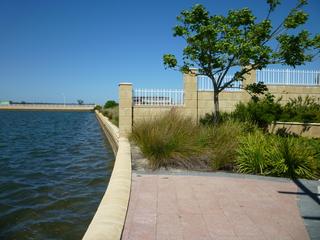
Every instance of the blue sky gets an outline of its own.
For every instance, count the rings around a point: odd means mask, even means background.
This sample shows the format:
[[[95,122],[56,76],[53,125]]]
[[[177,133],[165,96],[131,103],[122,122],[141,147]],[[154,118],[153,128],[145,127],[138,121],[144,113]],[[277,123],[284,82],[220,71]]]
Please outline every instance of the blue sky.
[[[182,88],[182,74],[171,70],[165,70],[162,63],[162,54],[167,53],[173,53],[180,57],[184,44],[183,40],[172,37],[172,28],[176,23],[176,16],[184,9],[188,9],[196,3],[204,4],[212,14],[226,14],[228,10],[249,6],[260,19],[266,15],[267,6],[264,0],[212,0],[202,1],[182,0],[174,1],[170,0],[152,1],[60,0],[0,0],[0,100],[5,100],[43,102],[62,102],[65,95],[67,102],[74,102],[78,99],[82,99],[86,102],[102,103],[109,99],[118,99],[118,82],[131,82],[136,88]],[[309,23],[303,27],[314,33],[320,32],[318,15],[320,10],[320,0],[310,0],[306,10],[310,14]],[[284,0],[273,19],[280,20],[281,16],[294,4],[294,0]],[[301,67],[299,69],[320,69],[320,59],[314,62]]]

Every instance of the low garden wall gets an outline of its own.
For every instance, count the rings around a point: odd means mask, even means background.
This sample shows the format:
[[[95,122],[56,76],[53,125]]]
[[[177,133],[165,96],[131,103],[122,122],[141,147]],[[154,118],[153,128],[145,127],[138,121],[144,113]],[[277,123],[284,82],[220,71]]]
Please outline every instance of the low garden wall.
[[[286,104],[290,99],[296,98],[300,95],[303,99],[307,96],[314,97],[319,100],[320,96],[320,86],[298,86],[292,85],[288,86],[278,85],[267,85],[267,86],[269,90],[276,98],[276,99],[281,97],[281,101],[279,102],[282,104]]]
[[[124,225],[129,201],[131,184],[131,153],[130,144],[127,138],[119,135],[119,129],[115,126],[105,117],[100,113],[96,111],[96,115],[103,129],[107,136],[112,141],[109,143],[116,145],[117,149],[116,154],[116,159],[110,180],[107,189],[91,222],[83,238],[84,240],[120,239]]]
[[[240,101],[245,102],[249,100],[249,94],[244,91],[234,92],[227,92],[227,91],[219,94],[219,104],[221,111],[226,112],[232,112],[235,108],[235,107]],[[200,91],[202,92],[198,92],[198,106],[197,110],[200,117],[205,115],[206,113],[210,113],[213,111],[214,107],[213,96],[213,92],[209,91]]]
[[[137,106],[133,108],[133,114],[134,118],[133,119],[133,123],[136,122],[143,120],[146,120],[154,118],[170,111],[174,108],[172,107],[165,107],[143,106]],[[173,109],[175,109],[180,112],[183,113],[183,107],[176,107]]]
[[[271,133],[272,132],[275,133],[281,129],[281,130],[285,130],[286,132],[290,134],[294,134],[305,137],[314,138],[320,138],[320,123],[308,123],[290,122],[275,122],[277,123],[271,125],[269,129]]]

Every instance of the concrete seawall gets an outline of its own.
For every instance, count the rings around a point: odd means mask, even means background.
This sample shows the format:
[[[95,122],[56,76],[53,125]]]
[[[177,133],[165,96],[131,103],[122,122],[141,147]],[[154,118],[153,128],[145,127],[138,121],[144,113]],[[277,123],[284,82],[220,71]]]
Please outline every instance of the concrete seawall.
[[[93,111],[95,106],[93,105],[73,105],[53,104],[12,104],[10,105],[4,105],[0,106],[0,110],[7,110],[36,111]]]
[[[108,139],[110,139],[110,143],[113,147],[116,157],[114,166],[108,187],[92,220],[83,238],[86,240],[104,240],[108,239],[113,240],[120,239],[121,237],[126,217],[130,194],[131,182],[131,153],[130,144],[127,138],[123,137],[119,137],[119,129],[115,126],[105,117],[100,113],[96,111],[96,115]]]

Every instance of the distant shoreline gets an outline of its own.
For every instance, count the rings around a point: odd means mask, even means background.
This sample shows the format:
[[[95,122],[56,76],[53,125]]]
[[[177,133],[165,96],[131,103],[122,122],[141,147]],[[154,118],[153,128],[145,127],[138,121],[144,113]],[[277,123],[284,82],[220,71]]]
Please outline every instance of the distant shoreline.
[[[6,110],[10,111],[14,110],[21,111],[93,111],[95,106],[96,105],[68,105],[60,104],[62,105],[43,104],[14,104],[10,105],[0,105],[0,110]]]

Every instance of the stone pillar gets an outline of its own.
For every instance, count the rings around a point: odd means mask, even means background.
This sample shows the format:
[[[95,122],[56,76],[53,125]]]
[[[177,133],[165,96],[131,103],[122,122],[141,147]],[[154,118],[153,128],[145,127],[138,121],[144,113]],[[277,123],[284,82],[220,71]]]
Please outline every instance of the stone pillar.
[[[185,74],[183,75],[184,81],[184,111],[186,115],[192,118],[196,121],[198,120],[198,99],[197,78],[196,74],[197,70],[195,69],[191,69],[191,73]]]
[[[258,82],[256,80],[256,70],[251,70],[251,71],[245,74],[244,77],[244,78],[242,86],[244,89],[247,85]],[[241,101],[244,102],[248,102],[251,98],[250,94],[245,90],[243,90],[242,93],[242,97]]]
[[[256,83],[256,70],[251,70],[251,71],[245,74],[244,77],[245,78],[243,82],[243,87],[244,87],[250,84],[255,83]]]
[[[126,137],[132,132],[132,128],[133,108],[133,103],[132,98],[133,100],[132,91],[132,84],[130,83],[120,83],[119,86],[119,131],[120,137]]]

